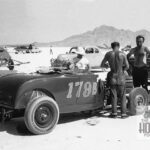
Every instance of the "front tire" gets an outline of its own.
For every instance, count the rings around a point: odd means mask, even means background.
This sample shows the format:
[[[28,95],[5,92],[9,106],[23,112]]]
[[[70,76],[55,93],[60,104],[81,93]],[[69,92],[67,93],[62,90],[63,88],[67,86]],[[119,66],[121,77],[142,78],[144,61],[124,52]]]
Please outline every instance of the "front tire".
[[[25,123],[29,131],[34,134],[38,135],[42,134],[46,134],[52,131],[57,124],[59,119],[59,109],[57,103],[51,98],[47,96],[42,96],[44,97],[35,98],[35,99],[30,101],[27,106],[25,111],[25,115],[24,117]]]
[[[135,88],[130,92],[129,97],[129,111],[131,115],[139,115],[144,113],[147,107],[148,103],[148,94],[146,90],[142,88],[138,88],[140,87],[136,88]]]

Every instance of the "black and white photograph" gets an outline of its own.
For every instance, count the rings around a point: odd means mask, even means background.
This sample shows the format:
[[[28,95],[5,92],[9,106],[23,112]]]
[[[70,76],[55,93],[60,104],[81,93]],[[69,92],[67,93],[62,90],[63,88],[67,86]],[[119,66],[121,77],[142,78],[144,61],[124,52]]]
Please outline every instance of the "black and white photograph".
[[[149,149],[150,145],[150,0],[0,0],[0,150],[136,150]]]

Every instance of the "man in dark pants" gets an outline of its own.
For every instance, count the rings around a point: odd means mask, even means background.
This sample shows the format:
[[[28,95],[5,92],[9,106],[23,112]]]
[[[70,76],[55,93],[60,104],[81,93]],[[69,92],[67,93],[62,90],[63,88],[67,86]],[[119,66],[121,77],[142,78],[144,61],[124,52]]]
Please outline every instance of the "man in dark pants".
[[[111,70],[108,74],[107,77],[108,83],[111,91],[112,107],[112,113],[110,116],[114,118],[118,117],[117,116],[117,100],[119,99],[121,102],[121,116],[122,118],[126,118],[127,117],[126,110],[126,99],[125,92],[126,94],[125,85],[126,78],[125,76],[125,72],[123,72],[129,68],[129,65],[126,56],[123,52],[119,51],[120,45],[118,42],[113,42],[111,45],[111,46],[113,50],[109,52],[107,52],[102,62],[101,67],[104,67],[106,62],[108,62]]]
[[[147,54],[150,54],[150,50],[147,47],[143,46],[143,44],[145,40],[146,39],[142,36],[140,35],[136,37],[136,41],[137,45],[135,48],[131,49],[127,56],[129,62],[130,62],[129,60],[132,54],[133,55],[134,55],[135,60],[134,62],[134,66],[133,64],[132,69],[133,81],[134,87],[138,87],[142,86],[144,88],[148,91],[147,87],[148,83],[148,78],[147,61]]]

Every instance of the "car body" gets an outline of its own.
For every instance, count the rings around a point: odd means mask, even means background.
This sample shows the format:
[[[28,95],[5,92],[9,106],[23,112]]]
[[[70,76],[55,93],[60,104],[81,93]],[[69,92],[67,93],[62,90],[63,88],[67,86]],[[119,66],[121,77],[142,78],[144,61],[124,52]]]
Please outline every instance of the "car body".
[[[14,109],[25,109],[26,106],[29,100],[27,96],[31,96],[32,92],[36,90],[42,91],[46,93],[54,98],[58,104],[60,109],[60,113],[67,113],[74,112],[83,111],[86,105],[86,110],[100,107],[101,105],[97,105],[103,102],[100,99],[99,96],[103,96],[103,91],[98,91],[92,95],[87,96],[86,98],[82,96],[76,98],[76,94],[77,88],[75,87],[72,92],[72,97],[68,98],[67,97],[67,93],[69,89],[69,85],[70,83],[83,82],[83,84],[87,83],[87,82],[92,84],[95,83],[97,88],[97,75],[91,74],[82,74],[78,75],[66,74],[59,74],[55,73],[49,74],[43,73],[45,74],[27,74],[15,73],[4,76],[3,75],[0,79],[0,91],[1,95],[0,100],[0,107],[6,107]],[[63,86],[58,86],[59,84]],[[81,93],[82,95],[82,90]],[[80,105],[83,104],[85,105]]]
[[[10,117],[11,118],[16,117],[15,114],[23,116],[31,110],[27,108],[31,106],[28,104],[36,99],[40,100],[38,99],[45,97],[48,99],[51,98],[53,102],[57,105],[60,114],[77,112],[81,112],[99,109],[103,107],[104,93],[103,83],[101,81],[97,82],[97,75],[91,74],[93,73],[87,74],[68,74],[62,73],[60,74],[56,72],[50,73],[42,73],[26,74],[16,73],[5,75],[0,78],[0,118],[3,120]],[[32,133],[39,134],[47,133],[47,130],[43,132],[39,129],[38,131],[34,131],[27,125],[28,128]]]

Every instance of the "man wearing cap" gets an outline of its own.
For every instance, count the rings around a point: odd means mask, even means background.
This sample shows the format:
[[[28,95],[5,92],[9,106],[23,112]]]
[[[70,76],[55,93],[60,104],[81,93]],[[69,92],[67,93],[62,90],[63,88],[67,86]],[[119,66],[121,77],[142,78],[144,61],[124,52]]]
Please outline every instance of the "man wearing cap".
[[[71,63],[70,68],[70,69],[74,71],[75,72],[84,73],[89,71],[90,67],[88,59],[84,56],[85,54],[85,52],[83,48],[82,47],[78,47],[76,51],[74,52],[78,55],[74,58],[73,59]]]
[[[108,74],[107,78],[109,87],[110,87],[112,103],[112,113],[110,116],[110,117],[115,118],[117,117],[117,101],[120,100],[121,104],[121,116],[122,118],[126,118],[127,117],[126,110],[126,100],[125,91],[126,91],[125,87],[125,83],[126,79],[125,76],[125,72],[123,72],[129,68],[129,65],[126,56],[123,52],[119,51],[120,45],[118,42],[113,42],[112,44],[111,42],[112,51],[107,52],[102,62],[101,67],[105,67],[105,63],[108,62],[111,70]]]

